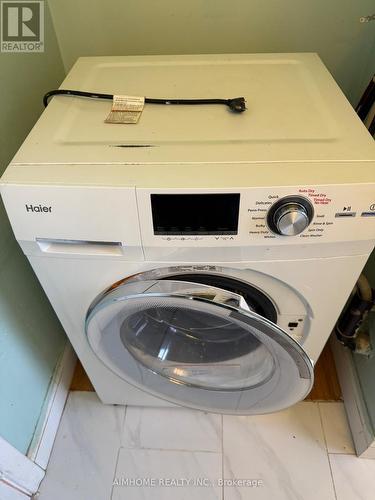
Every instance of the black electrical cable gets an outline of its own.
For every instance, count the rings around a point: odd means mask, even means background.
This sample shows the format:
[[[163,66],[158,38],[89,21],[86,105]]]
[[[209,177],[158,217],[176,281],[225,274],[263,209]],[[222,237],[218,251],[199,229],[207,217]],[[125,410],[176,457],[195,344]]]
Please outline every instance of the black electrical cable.
[[[246,110],[246,104],[244,96],[230,99],[159,99],[149,98],[145,97],[145,103],[171,105],[187,105],[220,104],[228,106],[231,111],[240,113]],[[53,90],[46,93],[43,98],[43,104],[47,108],[50,98],[56,95],[75,96],[96,99],[100,99],[113,100],[114,95],[108,94],[96,93],[63,89],[56,89],[58,90]]]

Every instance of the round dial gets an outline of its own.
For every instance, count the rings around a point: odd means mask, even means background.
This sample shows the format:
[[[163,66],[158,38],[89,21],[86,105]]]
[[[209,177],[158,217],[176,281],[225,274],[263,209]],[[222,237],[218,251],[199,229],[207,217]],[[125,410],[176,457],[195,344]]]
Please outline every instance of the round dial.
[[[288,236],[294,236],[303,232],[309,225],[313,217],[313,208],[310,201],[302,197],[296,196],[290,196],[279,200],[270,208],[267,217],[267,222],[270,230],[277,234]]]

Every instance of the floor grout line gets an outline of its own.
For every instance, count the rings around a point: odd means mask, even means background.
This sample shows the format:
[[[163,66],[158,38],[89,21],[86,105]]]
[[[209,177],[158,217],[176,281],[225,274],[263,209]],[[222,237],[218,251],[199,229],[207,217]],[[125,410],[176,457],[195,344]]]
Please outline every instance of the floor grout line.
[[[355,452],[351,452],[353,453],[342,451],[343,452],[333,451],[328,451],[327,453],[330,455],[344,455],[353,456],[357,456]]]
[[[110,500],[113,500],[114,488],[114,482],[116,478],[116,474],[118,466],[120,452],[122,447],[123,436],[125,429],[125,422],[127,410],[127,406],[125,404],[124,409],[124,413],[122,419],[121,427],[120,432],[120,438],[117,453],[115,465],[112,480],[112,485],[111,489]]]
[[[221,479],[223,480],[221,489],[222,491],[222,500],[224,500],[224,417],[222,413],[221,416]]]
[[[322,431],[326,452],[328,455],[328,449],[327,438],[324,426],[322,414],[320,406],[320,402],[317,402],[318,408],[319,418]]]
[[[124,437],[125,433],[126,419],[128,407],[125,404],[124,409],[124,413],[122,421],[121,430],[120,443],[120,447],[123,447]]]
[[[317,402],[318,407],[318,411],[321,428],[324,441],[328,464],[329,467],[332,484],[335,497],[336,500],[338,500],[335,482],[333,473],[330,459],[328,449],[327,439],[323,421],[323,419],[320,406],[321,403]]]
[[[193,449],[171,448],[144,447],[143,445],[142,447],[136,446],[132,447],[119,445],[121,446],[119,447],[124,450],[133,450],[154,451],[179,452],[190,453],[201,453],[214,454],[218,455],[223,453],[221,450],[209,450]]]
[[[110,500],[113,500],[114,486],[114,482],[116,478],[116,474],[118,465],[120,452],[121,448],[121,446],[119,446],[117,453],[116,461],[113,475],[112,480],[112,485],[111,489]]]

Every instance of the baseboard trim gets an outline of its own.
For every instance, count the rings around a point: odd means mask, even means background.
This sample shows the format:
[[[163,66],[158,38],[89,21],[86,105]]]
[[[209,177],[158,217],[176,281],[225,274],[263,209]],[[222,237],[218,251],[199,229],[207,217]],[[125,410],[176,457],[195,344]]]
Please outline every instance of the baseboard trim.
[[[333,335],[330,342],[343,395],[344,403],[346,412],[354,443],[357,457],[375,459],[375,439],[374,432],[372,428],[356,371],[352,358],[351,352],[340,343]]]
[[[30,500],[30,496],[29,496],[22,491],[22,490],[15,486],[10,484],[6,481],[0,479],[0,498],[5,500]]]
[[[16,493],[18,493],[18,498],[22,494],[29,497],[37,491],[40,483],[45,475],[45,471],[39,466],[15,448],[2,438],[0,436],[0,467],[1,487],[0,491],[8,490],[9,496],[13,493],[13,497],[17,498]],[[6,498],[3,494],[0,498]]]
[[[40,467],[44,470],[46,470],[65,404],[67,398],[77,359],[71,345],[68,341],[66,346],[54,372],[37,427],[27,455],[29,459],[36,463]]]

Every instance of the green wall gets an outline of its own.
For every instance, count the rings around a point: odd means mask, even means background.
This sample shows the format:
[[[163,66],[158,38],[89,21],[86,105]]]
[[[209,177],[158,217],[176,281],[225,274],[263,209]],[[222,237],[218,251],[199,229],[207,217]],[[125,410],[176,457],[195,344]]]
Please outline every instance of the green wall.
[[[0,435],[23,453],[26,453],[36,426],[54,369],[65,344],[65,335],[31,268],[14,239],[6,214],[0,200]],[[16,54],[0,53],[0,175],[42,112],[41,98],[44,92],[60,83],[64,75],[64,69],[49,13],[47,11],[46,26],[46,52],[41,54]]]
[[[102,55],[214,53],[275,52],[318,52],[330,71],[352,103],[356,103],[363,88],[369,81],[371,73],[375,71],[375,36],[374,23],[360,24],[359,17],[374,13],[374,0],[190,0],[186,1],[176,0],[50,0],[52,15],[65,66],[68,70],[79,56]]]

